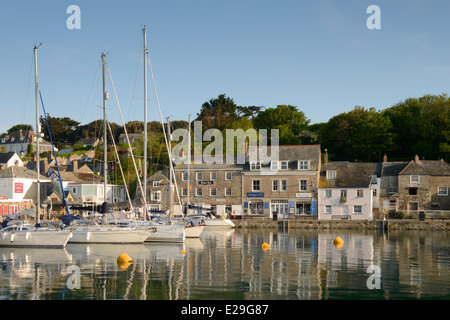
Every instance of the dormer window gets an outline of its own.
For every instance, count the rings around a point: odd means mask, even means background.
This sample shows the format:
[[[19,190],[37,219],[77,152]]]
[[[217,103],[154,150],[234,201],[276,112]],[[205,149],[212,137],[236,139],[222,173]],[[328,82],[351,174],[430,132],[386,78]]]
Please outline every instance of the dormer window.
[[[13,137],[11,137],[11,142],[14,142],[15,140],[15,138]]]
[[[413,183],[419,183],[420,181],[419,175],[411,175],[410,178],[410,182]]]
[[[271,170],[278,170],[279,168],[279,161],[271,161]]]
[[[335,180],[336,178],[336,170],[328,170],[326,171],[327,179],[328,180]]]
[[[253,161],[251,162],[250,163],[250,170],[259,170],[261,169],[261,165],[260,161]]]
[[[280,161],[280,169],[283,170],[287,170],[288,168],[288,161],[286,160],[282,161]]]
[[[298,170],[309,170],[309,160],[299,160],[298,163]]]
[[[153,181],[153,187],[160,187],[160,181]]]

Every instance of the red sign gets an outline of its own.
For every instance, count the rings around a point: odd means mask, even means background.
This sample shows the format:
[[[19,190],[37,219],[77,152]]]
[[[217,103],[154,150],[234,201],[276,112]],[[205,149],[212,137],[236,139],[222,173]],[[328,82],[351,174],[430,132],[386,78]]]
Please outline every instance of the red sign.
[[[23,193],[23,183],[15,183],[14,192],[17,193]]]

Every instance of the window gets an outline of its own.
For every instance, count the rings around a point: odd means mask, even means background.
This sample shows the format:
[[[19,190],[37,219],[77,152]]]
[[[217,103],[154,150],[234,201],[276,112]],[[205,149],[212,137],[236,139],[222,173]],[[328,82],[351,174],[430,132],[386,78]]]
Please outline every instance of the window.
[[[280,188],[281,186],[280,190],[283,191],[287,191],[287,180],[281,180],[281,184]]]
[[[196,188],[196,195],[199,196],[203,196],[203,189],[201,188]]]
[[[396,210],[396,200],[390,200],[389,205],[389,210]]]
[[[230,187],[226,187],[225,190],[225,196],[232,196],[232,188]]]
[[[326,190],[325,191],[325,195],[327,198],[331,198],[332,196],[332,190],[328,190],[330,189]]]
[[[202,172],[197,172],[196,175],[196,180],[198,181],[202,181],[203,177],[203,176]]]
[[[277,161],[271,161],[271,170],[278,170],[279,168],[279,162]]]
[[[254,200],[256,201],[249,202],[249,208],[250,214],[263,214],[264,212],[264,204],[262,200]]]
[[[447,196],[448,194],[448,187],[439,186],[438,189],[438,195],[441,196]]]
[[[273,180],[272,183],[272,191],[279,191],[279,181],[277,180]]]
[[[216,196],[217,195],[217,191],[216,187],[212,187],[211,189],[210,187],[210,196]]]
[[[340,193],[341,198],[346,198],[347,196],[347,190],[341,190]]]
[[[160,187],[160,181],[153,181],[153,187]]]
[[[189,189],[185,188],[182,188],[182,196],[187,196],[188,195],[188,191],[187,190]]]
[[[357,190],[357,197],[363,197],[363,190]]]
[[[159,191],[152,191],[151,194],[151,200],[154,201],[160,201],[161,199],[161,192]]]
[[[360,205],[356,205],[354,206],[354,210],[353,212],[357,214],[361,214],[362,212],[362,206]]]
[[[299,160],[298,163],[298,170],[308,170],[309,168],[309,160]]]
[[[307,190],[307,186],[308,180],[300,180],[299,185],[299,190],[301,191],[305,191]]]
[[[411,175],[410,178],[410,182],[413,183],[419,183],[420,179],[419,175]]]
[[[389,194],[393,194],[398,192],[398,189],[395,187],[390,187],[389,189],[388,187],[388,192]]]
[[[217,177],[217,173],[215,172],[211,172],[210,175],[210,179],[211,181],[215,181]]]
[[[377,195],[377,189],[373,189],[372,193],[373,191],[373,197],[376,197]]]
[[[183,172],[182,175],[182,181],[188,181],[189,177],[188,179],[188,173],[187,172]]]
[[[414,187],[416,188],[408,188],[408,194],[411,195],[417,195],[418,192],[418,188]]]
[[[327,170],[326,175],[327,173],[327,180],[335,180],[336,178],[336,170]]]
[[[280,165],[280,169],[283,170],[287,170],[288,168],[288,161],[284,160],[286,161],[281,161]]]
[[[261,169],[261,165],[259,161],[252,161],[254,162],[250,162],[250,170],[259,170]]]
[[[226,172],[225,175],[225,180],[232,180],[232,172]]]
[[[332,213],[332,209],[331,205],[326,205],[325,208],[325,213],[330,214]]]
[[[253,180],[252,183],[252,190],[255,191],[259,191],[261,190],[260,181],[261,180]]]

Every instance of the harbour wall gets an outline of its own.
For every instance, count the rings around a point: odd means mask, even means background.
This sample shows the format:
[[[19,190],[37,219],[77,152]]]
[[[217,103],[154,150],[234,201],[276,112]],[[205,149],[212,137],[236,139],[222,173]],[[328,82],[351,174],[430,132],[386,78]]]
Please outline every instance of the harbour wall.
[[[347,230],[374,230],[378,229],[399,230],[418,230],[441,231],[450,231],[450,220],[437,220],[429,221],[407,220],[392,220],[382,221],[378,220],[366,221],[353,221],[349,220],[329,221],[307,220],[255,220],[257,219],[247,220],[232,220],[237,228],[265,228],[263,229],[278,228],[313,229],[324,230],[342,229]]]

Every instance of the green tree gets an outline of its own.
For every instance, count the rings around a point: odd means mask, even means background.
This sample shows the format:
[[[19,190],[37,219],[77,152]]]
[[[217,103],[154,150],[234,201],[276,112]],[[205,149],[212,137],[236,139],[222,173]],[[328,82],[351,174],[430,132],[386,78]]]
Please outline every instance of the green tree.
[[[21,130],[29,130],[33,131],[33,126],[28,124],[18,124],[11,127],[11,128],[7,130],[7,134],[11,134],[13,132]]]
[[[230,127],[233,123],[239,119],[239,117],[237,113],[238,107],[231,98],[228,97],[224,94],[220,94],[218,97],[207,102],[203,103],[200,111],[197,115],[197,121],[202,121],[203,131],[204,131],[210,128],[214,128],[222,131],[223,130]]]
[[[296,106],[288,105],[279,105],[275,108],[268,108],[259,112],[253,121],[255,129],[268,129],[268,137],[270,137],[270,129],[279,129],[279,145],[295,145],[301,143],[301,135],[302,131],[307,129],[310,121],[303,112],[298,110]]]
[[[389,118],[378,112],[373,108],[367,109],[357,105],[352,111],[342,113],[331,118],[326,125],[321,126],[320,139],[323,148],[327,149],[334,160],[367,161],[380,161],[384,153],[392,150],[393,142],[392,124]]]

